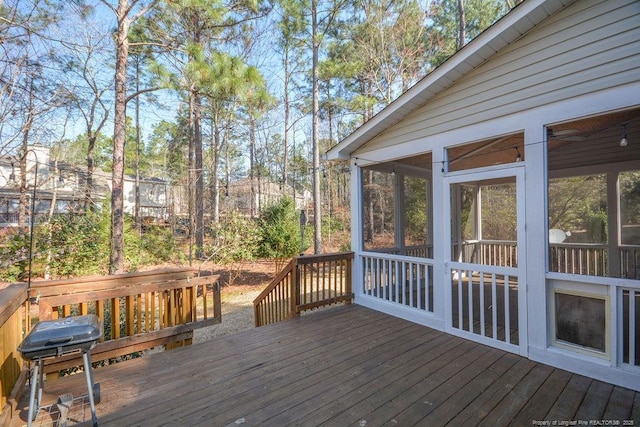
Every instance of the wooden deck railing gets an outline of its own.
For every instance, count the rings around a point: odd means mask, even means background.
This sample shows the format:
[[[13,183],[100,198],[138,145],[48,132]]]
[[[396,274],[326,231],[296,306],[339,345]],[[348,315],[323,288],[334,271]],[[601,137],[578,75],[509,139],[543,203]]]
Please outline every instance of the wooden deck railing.
[[[1,421],[10,416],[16,401],[9,394],[17,395],[26,380],[23,360],[16,349],[31,327],[30,312],[33,303],[38,305],[38,320],[47,320],[74,315],[95,314],[103,321],[104,334],[101,340],[91,352],[93,362],[111,359],[160,346],[167,348],[191,344],[194,329],[221,323],[221,306],[218,276],[195,277],[191,269],[172,269],[119,275],[83,277],[67,280],[33,282],[30,290],[23,284],[12,285],[0,293],[0,354],[2,361],[0,376],[2,387],[0,425],[4,425]],[[54,372],[82,365],[81,354],[73,354],[46,360],[44,372]]]
[[[606,244],[594,244],[558,243],[550,244],[549,261],[549,269],[553,272],[599,276],[606,276],[608,272],[608,267],[607,252],[608,248]]]
[[[29,326],[27,288],[27,284],[14,284],[0,291],[0,356],[1,360],[0,371],[0,425],[5,425],[12,416],[16,406],[17,395],[21,392],[21,387],[13,388],[17,384],[24,384],[26,380],[26,373],[22,368],[23,364],[22,359],[17,349],[23,338],[23,331],[28,330]]]
[[[38,301],[40,321],[73,315],[95,314],[104,322],[104,339],[91,351],[93,361],[106,360],[160,346],[171,348],[191,343],[194,329],[221,323],[221,314],[218,276],[193,277],[192,270],[157,270],[156,271],[106,276],[86,277],[77,279],[32,283],[30,296]],[[74,356],[51,359],[45,366],[45,372],[52,372],[78,365]]]
[[[268,286],[254,301],[254,313],[255,323],[257,327],[296,317],[303,311],[338,303],[349,303],[353,300],[352,285],[352,263],[354,254],[350,252],[324,255],[302,256],[293,258],[287,265],[272,281]]]

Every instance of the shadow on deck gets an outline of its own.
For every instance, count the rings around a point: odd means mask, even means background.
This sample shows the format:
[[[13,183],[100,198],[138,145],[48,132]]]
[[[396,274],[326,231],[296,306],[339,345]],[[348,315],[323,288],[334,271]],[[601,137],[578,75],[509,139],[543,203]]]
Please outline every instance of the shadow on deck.
[[[534,421],[586,421],[612,420],[620,425],[640,424],[640,393],[533,362],[525,358],[443,333],[359,306],[349,305],[322,310],[296,319],[213,339],[207,342],[151,355],[95,370],[95,380],[101,384],[101,401],[97,406],[99,425],[156,426],[160,425],[219,426],[229,425],[300,426],[454,425],[534,425]],[[59,394],[70,392],[76,397],[86,393],[83,375],[76,375],[45,383],[43,404],[52,404]],[[13,426],[26,424],[28,387],[19,405],[20,419],[13,419]],[[89,407],[75,411],[70,421],[91,421]],[[41,413],[38,425],[52,425],[51,416]]]

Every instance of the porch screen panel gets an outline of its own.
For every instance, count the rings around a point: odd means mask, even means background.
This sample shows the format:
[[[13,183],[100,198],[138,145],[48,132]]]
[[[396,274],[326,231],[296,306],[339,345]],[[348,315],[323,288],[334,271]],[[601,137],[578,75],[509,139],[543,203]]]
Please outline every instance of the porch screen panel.
[[[637,369],[640,363],[638,322],[640,303],[640,168],[640,109],[636,108],[612,112],[551,125],[546,130],[548,231],[548,272],[547,281],[550,285],[550,302],[555,305],[549,317],[554,346],[606,360],[617,366],[625,365],[625,369]]]
[[[619,174],[620,236],[620,270],[622,278],[635,279],[640,280],[640,170],[624,172]]]
[[[397,252],[395,237],[395,174],[365,168],[362,170],[363,194],[363,242],[365,250],[369,251],[373,250],[388,253],[393,253]]]
[[[608,244],[608,234],[607,177],[603,174],[550,179],[548,187],[549,241],[549,271],[554,272],[598,276],[607,276],[609,268],[607,256]]]
[[[453,185],[451,191],[452,233],[452,260],[460,262],[505,267],[517,267],[518,263],[517,252],[517,231],[516,192],[515,181],[501,183],[484,182]]]
[[[451,246],[452,254],[451,271],[451,326],[464,333],[494,342],[499,342],[507,348],[512,349],[519,344],[518,266],[517,237],[518,222],[517,213],[517,190],[515,177],[493,179],[451,184]]]
[[[433,258],[433,234],[432,215],[433,203],[431,188],[431,180],[423,177],[404,176],[404,191],[402,203],[403,210],[404,244],[401,252],[404,255],[423,258]]]

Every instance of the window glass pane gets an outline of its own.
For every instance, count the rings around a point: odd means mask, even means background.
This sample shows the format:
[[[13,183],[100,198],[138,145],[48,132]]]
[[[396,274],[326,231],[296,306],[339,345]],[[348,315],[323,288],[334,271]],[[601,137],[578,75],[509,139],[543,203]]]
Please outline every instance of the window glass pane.
[[[604,298],[599,298],[555,292],[555,316],[556,320],[555,335],[557,341],[605,353],[607,340],[606,333],[607,328],[606,319],[606,302]]]
[[[51,204],[51,200],[36,200],[35,209],[35,210],[37,214],[42,214],[47,213],[50,209]]]

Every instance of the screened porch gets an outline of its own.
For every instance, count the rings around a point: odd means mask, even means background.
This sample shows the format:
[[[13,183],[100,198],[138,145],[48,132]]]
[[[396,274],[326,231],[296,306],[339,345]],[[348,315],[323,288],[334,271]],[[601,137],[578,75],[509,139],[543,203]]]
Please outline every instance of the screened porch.
[[[518,315],[526,310],[526,292],[520,292],[522,285],[533,278],[522,259],[527,238],[543,233],[547,246],[534,253],[530,250],[523,256],[543,259],[547,307],[545,314],[550,346],[636,369],[640,368],[640,284],[640,109],[633,109],[565,123],[547,125],[545,140],[532,142],[523,132],[468,144],[447,146],[443,161],[434,162],[432,152],[420,153],[410,157],[377,164],[354,158],[359,174],[362,251],[359,261],[363,279],[360,294],[373,305],[401,312],[408,318],[421,318],[450,332],[521,354],[526,351],[527,328],[537,328]],[[524,199],[538,196],[526,194],[526,180],[542,180],[546,189],[545,197],[536,198],[534,203],[545,204],[547,229],[529,228]],[[539,176],[526,172],[526,157],[529,151],[544,147],[546,171]],[[445,278],[434,277],[436,263],[444,263]],[[434,215],[443,218],[444,230],[434,230]]]

